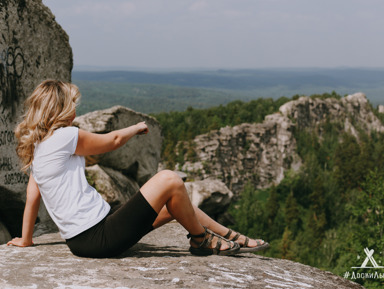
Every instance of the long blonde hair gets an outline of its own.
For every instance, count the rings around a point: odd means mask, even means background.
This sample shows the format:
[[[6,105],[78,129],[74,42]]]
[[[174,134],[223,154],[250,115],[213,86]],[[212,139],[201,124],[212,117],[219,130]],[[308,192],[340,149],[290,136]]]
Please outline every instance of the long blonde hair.
[[[16,151],[23,164],[22,171],[26,172],[31,165],[33,159],[35,144],[41,142],[50,136],[57,129],[61,127],[65,127],[70,125],[76,112],[76,108],[80,95],[79,91],[77,86],[73,84],[55,80],[46,80],[41,83],[25,101],[25,113],[22,121],[16,126],[15,134],[18,140]]]

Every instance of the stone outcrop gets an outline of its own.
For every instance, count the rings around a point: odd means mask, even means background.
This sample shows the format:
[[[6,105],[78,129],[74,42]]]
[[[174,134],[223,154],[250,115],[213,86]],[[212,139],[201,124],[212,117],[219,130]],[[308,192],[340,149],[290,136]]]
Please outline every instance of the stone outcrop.
[[[104,200],[108,202],[111,206],[124,204],[139,188],[136,182],[126,177],[119,172],[109,168],[103,168],[98,165],[94,165],[92,166],[86,167],[86,176],[89,184],[97,190],[102,196]]]
[[[289,102],[280,107],[280,112],[266,116],[264,122],[259,124],[243,124],[236,126],[223,128],[195,137],[192,144],[195,154],[194,161],[187,160],[180,169],[195,179],[217,178],[221,180],[236,194],[241,192],[245,185],[249,182],[256,188],[265,188],[273,184],[278,184],[284,177],[284,173],[290,169],[297,170],[302,163],[296,152],[296,141],[293,134],[294,130],[308,129],[317,131],[321,138],[322,126],[326,121],[339,123],[343,130],[358,137],[358,130],[384,132],[384,127],[375,115],[365,95],[361,93],[345,96],[340,100],[332,98],[325,99],[302,97],[297,100]],[[184,143],[185,148],[190,144]],[[186,154],[185,159],[189,159]]]
[[[228,189],[224,183],[218,180],[212,180],[209,179],[205,180],[185,183],[186,188],[192,203],[193,204],[201,209],[210,216],[216,219],[219,215],[224,213],[227,209],[230,204],[233,197],[233,193]]]
[[[70,81],[72,65],[72,52],[67,35],[64,31],[56,22],[54,16],[48,8],[43,5],[41,0],[19,1],[11,0],[9,1],[0,1],[0,129],[0,220],[12,236],[19,235],[21,231],[21,223],[25,200],[25,191],[28,177],[20,171],[20,165],[15,150],[16,141],[13,133],[15,126],[22,111],[22,106],[25,99],[42,80],[49,78]],[[43,207],[39,213],[39,221],[44,222],[49,222],[49,218]]]
[[[224,256],[216,256],[200,257],[192,256],[188,251],[188,241],[186,237],[186,232],[178,223],[170,223],[152,232],[143,238],[139,243],[117,258],[101,259],[80,258],[73,255],[58,234],[48,234],[34,239],[36,246],[24,248],[0,246],[0,288],[7,288],[154,288],[285,288],[320,288],[357,289],[363,287],[356,283],[322,270],[287,260],[270,258],[248,253],[232,257]]]
[[[292,132],[294,125],[290,119],[280,114],[274,114],[266,117],[265,121],[260,124],[249,124],[245,123],[234,127],[227,127],[198,136],[194,140],[194,147],[198,161],[196,162],[187,162],[183,165],[182,170],[187,172],[196,178],[214,178],[222,180],[228,187],[232,191],[236,193],[242,190],[247,181],[256,184],[260,188],[266,187],[273,183],[278,183],[283,179],[285,170],[300,165],[300,160],[295,151],[296,146],[296,142]]]
[[[349,95],[339,100],[332,98],[322,99],[316,98],[302,97],[297,100],[289,102],[280,107],[281,114],[291,119],[295,120],[296,126],[300,129],[310,128],[314,129],[326,121],[343,123],[345,131],[354,134],[358,128],[368,132],[374,131],[379,132],[384,132],[384,127],[379,120],[374,114],[365,94],[361,93],[356,93],[352,95]]]
[[[149,129],[148,135],[135,136],[125,145],[117,150],[100,155],[94,156],[87,159],[87,165],[99,164],[101,166],[111,168],[124,174],[124,175],[133,179],[141,186],[151,177],[157,172],[158,164],[160,159],[162,140],[161,128],[158,122],[152,117],[121,106],[115,106],[109,109],[92,112],[86,114],[78,117],[74,120],[73,124],[84,130],[96,133],[107,133],[113,130],[124,128],[142,121],[145,121]]]

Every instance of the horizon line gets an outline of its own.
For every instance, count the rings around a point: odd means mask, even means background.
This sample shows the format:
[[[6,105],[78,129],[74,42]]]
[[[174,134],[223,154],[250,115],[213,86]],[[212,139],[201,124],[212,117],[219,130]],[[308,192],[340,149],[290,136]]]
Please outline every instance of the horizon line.
[[[356,69],[365,70],[384,70],[384,67],[355,66],[348,66],[320,67],[312,66],[304,67],[300,66],[296,67],[256,67],[252,68],[248,67],[208,67],[149,67],[127,66],[119,66],[87,65],[74,65],[71,72],[84,71],[218,71],[222,70],[226,71],[249,70],[352,70]]]

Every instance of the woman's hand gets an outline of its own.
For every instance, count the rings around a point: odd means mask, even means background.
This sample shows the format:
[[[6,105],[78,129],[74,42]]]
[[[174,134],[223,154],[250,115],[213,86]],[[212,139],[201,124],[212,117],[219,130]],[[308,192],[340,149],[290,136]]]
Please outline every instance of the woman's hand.
[[[147,134],[149,131],[147,126],[145,122],[145,121],[141,122],[136,124],[138,131],[136,134],[138,135]]]
[[[16,237],[7,243],[7,246],[11,245],[19,247],[24,247],[33,246],[34,244],[32,240],[25,240],[22,238],[20,238]]]

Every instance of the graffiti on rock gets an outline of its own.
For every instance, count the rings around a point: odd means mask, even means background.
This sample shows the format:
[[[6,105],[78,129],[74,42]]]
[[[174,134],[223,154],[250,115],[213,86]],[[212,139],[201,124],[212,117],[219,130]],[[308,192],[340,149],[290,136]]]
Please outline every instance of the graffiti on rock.
[[[16,46],[17,47],[9,47],[0,51],[0,84],[1,100],[0,107],[2,107],[2,114],[7,109],[11,110],[12,114],[14,114],[16,109],[16,105],[19,101],[20,97],[23,92],[20,84],[20,80],[24,72],[25,66],[25,61],[23,52],[20,47]]]

